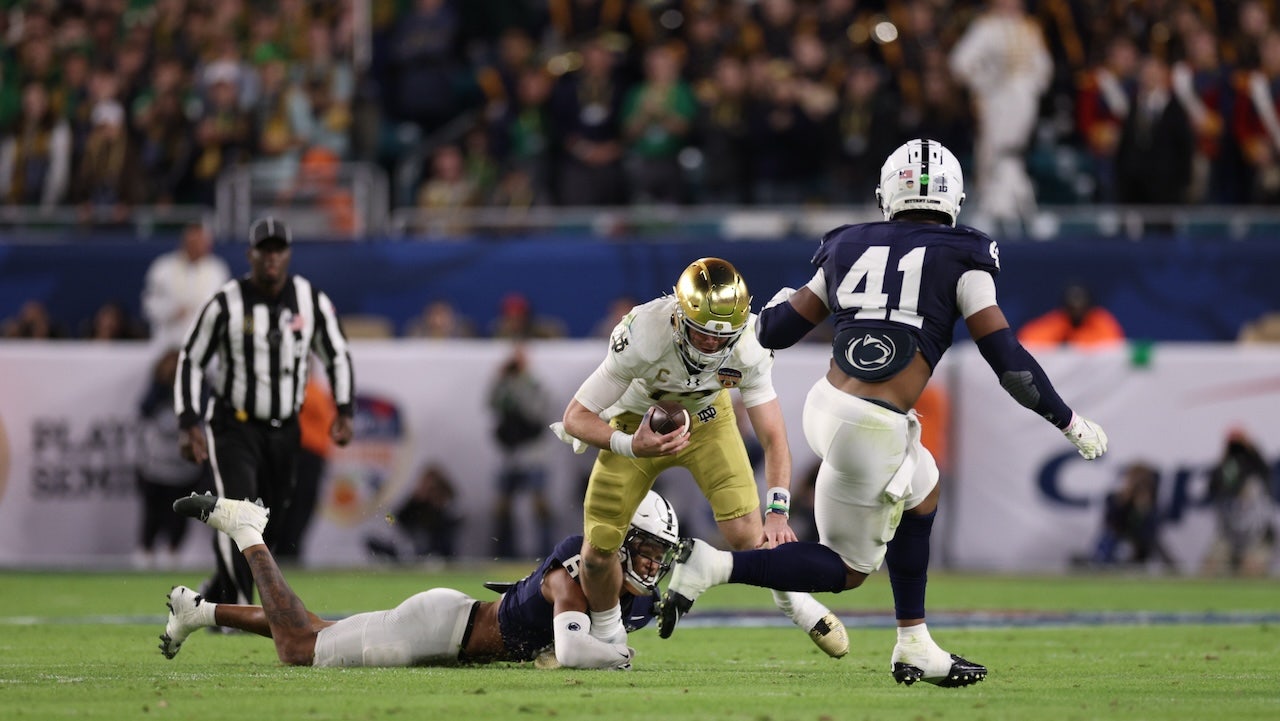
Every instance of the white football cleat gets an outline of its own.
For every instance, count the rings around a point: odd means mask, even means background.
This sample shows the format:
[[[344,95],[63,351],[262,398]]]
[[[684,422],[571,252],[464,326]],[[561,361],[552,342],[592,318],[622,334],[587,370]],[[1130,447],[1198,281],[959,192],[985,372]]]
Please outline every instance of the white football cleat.
[[[728,553],[720,551],[704,541],[694,538],[681,539],[677,554],[677,561],[672,565],[671,579],[659,605],[659,636],[667,639],[674,631],[676,623],[688,611],[699,596],[711,587],[727,582],[732,568],[732,558]]]
[[[179,585],[173,587],[167,597],[169,613],[164,632],[160,637],[161,643],[159,647],[163,655],[168,659],[173,659],[191,633],[205,625],[199,618],[198,607],[205,602],[203,597],[195,591],[187,587]]]
[[[828,613],[808,631],[809,636],[818,647],[828,655],[834,658],[841,658],[848,653],[850,646],[847,630],[842,622],[832,613]]]

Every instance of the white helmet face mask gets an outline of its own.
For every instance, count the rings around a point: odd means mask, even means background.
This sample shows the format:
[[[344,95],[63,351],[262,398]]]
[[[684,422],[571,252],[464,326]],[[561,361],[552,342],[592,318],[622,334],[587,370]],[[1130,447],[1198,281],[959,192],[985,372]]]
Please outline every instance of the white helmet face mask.
[[[646,495],[634,514],[621,550],[625,578],[636,590],[656,594],[659,581],[667,574],[673,562],[680,539],[678,521],[673,508],[663,497],[651,490]],[[653,562],[654,570],[646,574],[640,569],[640,556]]]
[[[876,196],[886,221],[905,211],[928,211],[945,215],[954,227],[964,199],[962,170],[953,153],[936,141],[918,139],[909,141],[891,153],[882,167]]]

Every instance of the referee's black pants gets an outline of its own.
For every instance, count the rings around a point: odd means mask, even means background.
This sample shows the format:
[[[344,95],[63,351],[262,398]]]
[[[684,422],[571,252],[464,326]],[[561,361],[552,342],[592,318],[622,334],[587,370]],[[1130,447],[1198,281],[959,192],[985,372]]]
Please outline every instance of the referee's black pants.
[[[224,498],[253,500],[259,498],[273,512],[264,532],[264,540],[269,549],[275,551],[280,525],[276,518],[283,519],[294,489],[297,457],[300,445],[300,431],[296,419],[289,419],[276,424],[254,420],[238,421],[232,411],[216,407],[206,433],[209,444],[215,494]],[[214,535],[216,570],[201,591],[212,602],[245,604],[254,602],[254,586],[249,565],[230,537],[221,532]]]

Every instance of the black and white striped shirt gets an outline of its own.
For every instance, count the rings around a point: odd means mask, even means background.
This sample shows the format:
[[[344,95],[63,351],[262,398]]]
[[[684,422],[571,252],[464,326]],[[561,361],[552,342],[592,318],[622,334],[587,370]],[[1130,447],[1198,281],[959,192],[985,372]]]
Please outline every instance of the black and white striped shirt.
[[[254,419],[267,422],[281,422],[294,417],[303,402],[310,353],[314,350],[326,367],[340,415],[352,414],[353,370],[347,344],[331,300],[302,276],[290,275],[279,298],[268,299],[246,278],[233,279],[223,286],[202,309],[181,350],[175,386],[175,408],[183,428],[197,424],[206,368],[215,355],[218,359],[211,388],[214,399],[235,411],[240,420]]]

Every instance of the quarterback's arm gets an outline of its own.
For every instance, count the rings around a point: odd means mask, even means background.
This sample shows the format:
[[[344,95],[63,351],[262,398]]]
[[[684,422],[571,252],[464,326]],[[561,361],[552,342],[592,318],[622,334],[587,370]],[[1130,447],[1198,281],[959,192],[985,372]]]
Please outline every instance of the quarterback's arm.
[[[586,597],[578,583],[563,569],[556,568],[547,572],[542,583],[542,594],[553,606],[554,645],[556,658],[562,667],[596,669],[619,668],[627,666],[635,652],[625,644],[609,644],[590,636],[590,619],[586,612],[587,608]]]
[[[765,546],[770,547],[782,543],[798,540],[788,521],[792,462],[783,415],[779,401],[775,399],[747,408],[747,414],[753,429],[765,453],[765,476],[769,489],[765,505]]]

